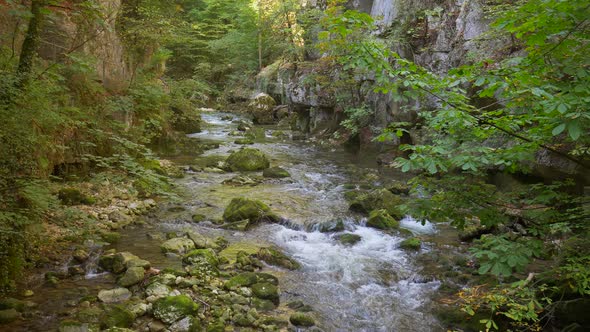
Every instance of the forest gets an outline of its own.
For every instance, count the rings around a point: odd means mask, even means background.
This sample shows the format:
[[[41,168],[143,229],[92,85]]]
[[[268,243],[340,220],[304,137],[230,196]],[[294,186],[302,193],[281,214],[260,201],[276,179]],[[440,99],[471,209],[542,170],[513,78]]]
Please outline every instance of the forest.
[[[0,331],[119,332],[338,331],[590,331],[590,5],[584,0],[0,0]]]

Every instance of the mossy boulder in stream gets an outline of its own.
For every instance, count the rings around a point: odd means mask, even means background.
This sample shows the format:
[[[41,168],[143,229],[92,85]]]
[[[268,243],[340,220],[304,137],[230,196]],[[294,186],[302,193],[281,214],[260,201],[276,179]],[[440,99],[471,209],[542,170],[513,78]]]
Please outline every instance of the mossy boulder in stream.
[[[280,167],[270,167],[272,168],[268,168],[263,171],[263,176],[269,178],[284,178],[289,177],[291,176],[289,172],[284,169]]]
[[[279,302],[279,294],[278,287],[272,284],[268,283],[257,283],[251,286],[252,292],[254,296],[260,299],[272,301],[273,303],[278,304]]]
[[[250,145],[254,144],[254,141],[248,138],[239,138],[234,141],[235,144],[244,145]]]
[[[399,228],[399,222],[394,219],[388,212],[387,210],[384,209],[372,210],[367,221],[367,226],[370,227],[382,230],[386,230],[397,229]]]
[[[235,276],[231,278],[224,284],[224,288],[229,290],[230,289],[250,286],[256,283],[257,283],[258,279],[256,273],[252,272],[246,272]]]
[[[400,244],[400,248],[408,250],[419,250],[421,247],[421,240],[418,238],[414,237],[403,240]]]
[[[212,267],[216,267],[219,263],[219,259],[215,252],[211,249],[195,249],[183,256],[183,263],[190,265],[207,265]]]
[[[226,222],[238,222],[244,220],[249,220],[248,226],[252,225],[261,221],[279,222],[279,217],[272,213],[269,207],[261,201],[244,198],[234,198],[226,208],[224,212],[223,217]]]
[[[289,319],[289,320],[293,325],[297,326],[310,327],[315,325],[315,320],[311,316],[304,313],[298,312],[293,314],[292,314]]]
[[[128,252],[122,252],[114,254],[106,255],[101,256],[99,260],[99,266],[103,269],[110,272],[116,273],[120,273],[125,271],[127,267],[129,262],[134,261],[140,260],[140,258]]]
[[[161,245],[161,250],[165,253],[170,252],[180,254],[187,252],[195,248],[194,242],[190,239],[183,237],[173,238],[168,240]]]
[[[265,93],[258,93],[252,100],[249,104],[248,107],[250,113],[253,117],[253,122],[256,124],[272,124],[275,122],[274,113],[274,108],[276,105],[276,101],[269,95]]]
[[[128,287],[136,284],[140,282],[144,279],[145,273],[145,271],[143,267],[132,267],[127,269],[123,276],[118,280],[118,284],[124,287]]]
[[[199,304],[195,303],[188,295],[179,295],[177,296],[170,296],[160,299],[153,304],[153,316],[158,319],[166,323],[171,324],[184,317],[198,314]]]
[[[132,293],[126,288],[114,288],[116,289],[104,290],[100,290],[98,294],[99,300],[105,303],[111,303],[122,302],[127,300],[131,298]]]
[[[105,311],[104,316],[101,321],[101,326],[105,328],[120,327],[124,328],[131,327],[136,317],[132,312],[128,310],[122,305],[113,305],[115,306],[108,307]]]
[[[342,234],[337,237],[338,241],[344,245],[351,246],[352,246],[361,241],[361,236],[354,234],[348,233],[344,233],[346,234]]]
[[[295,270],[301,267],[298,262],[284,254],[279,249],[271,247],[266,248],[261,248],[256,255],[257,258],[271,265],[282,267],[291,270]]]
[[[226,169],[232,171],[256,171],[263,170],[269,167],[270,163],[266,155],[261,151],[257,149],[249,148],[244,148],[239,150],[232,153],[226,160]]]
[[[403,217],[400,207],[403,203],[403,199],[400,197],[393,194],[386,189],[377,189],[357,195],[352,201],[350,205],[350,210],[353,211],[368,214],[374,210],[382,209],[386,210],[388,214],[395,218],[399,218]]]

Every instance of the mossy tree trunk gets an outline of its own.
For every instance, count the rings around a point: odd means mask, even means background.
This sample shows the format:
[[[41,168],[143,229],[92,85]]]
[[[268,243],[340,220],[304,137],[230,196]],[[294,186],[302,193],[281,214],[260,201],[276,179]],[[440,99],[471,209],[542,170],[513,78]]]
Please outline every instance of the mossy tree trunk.
[[[17,76],[16,87],[20,89],[27,85],[31,78],[33,68],[33,64],[40,42],[40,34],[44,18],[43,9],[45,2],[41,0],[31,0],[31,18],[30,18],[26,34],[22,45],[17,72]]]

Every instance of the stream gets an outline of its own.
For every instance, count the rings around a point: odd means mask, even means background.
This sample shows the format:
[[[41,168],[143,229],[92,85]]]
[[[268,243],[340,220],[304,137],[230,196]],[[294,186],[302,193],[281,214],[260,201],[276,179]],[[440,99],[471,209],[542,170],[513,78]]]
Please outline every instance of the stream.
[[[370,179],[376,184],[403,176],[391,170],[377,170],[374,156],[350,152],[340,148],[326,148],[288,138],[289,131],[265,125],[266,137],[249,146],[263,151],[269,158],[272,166],[281,166],[292,175],[288,179],[266,179],[257,186],[229,186],[221,183],[234,177],[237,173],[195,172],[187,171],[187,176],[176,181],[184,190],[180,209],[173,209],[166,204],[150,217],[146,217],[146,225],[122,230],[122,238],[113,248],[119,251],[129,251],[151,262],[155,268],[181,267],[180,259],[166,256],[160,251],[161,240],[148,235],[183,230],[189,228],[207,236],[223,236],[231,243],[263,245],[274,244],[302,264],[300,270],[290,271],[268,266],[264,268],[280,278],[281,303],[298,300],[312,306],[319,327],[325,331],[444,331],[431,312],[431,300],[441,283],[434,278],[421,275],[423,267],[415,259],[418,254],[400,249],[399,244],[404,238],[364,226],[365,218],[348,211],[348,204],[344,198],[345,184],[358,182],[360,176],[369,172],[374,176]],[[37,289],[31,300],[38,303],[45,313],[47,320],[21,324],[15,328],[22,331],[46,331],[48,327],[57,324],[55,317],[84,294],[95,294],[99,289],[112,287],[114,280],[112,275],[88,269],[88,274],[83,278],[63,282],[55,289],[44,287]],[[223,230],[216,227],[210,221],[220,219],[227,204],[235,197],[257,198],[269,205],[273,211],[289,221],[283,224],[262,224],[246,232]],[[219,143],[219,148],[207,151],[196,160],[226,155],[241,147],[233,141],[240,136],[234,136],[240,115],[217,112],[203,112],[204,127],[202,132],[188,135],[205,143]],[[338,241],[335,233],[321,233],[318,225],[341,221],[347,232],[361,236],[361,241],[353,246],[345,246]],[[427,239],[442,231],[428,222],[424,226],[407,216],[401,223],[402,227]],[[206,215],[208,220],[197,224],[189,221],[194,213]],[[427,240],[422,247],[421,253],[432,251],[435,247]],[[184,156],[173,161],[187,165],[195,159]]]

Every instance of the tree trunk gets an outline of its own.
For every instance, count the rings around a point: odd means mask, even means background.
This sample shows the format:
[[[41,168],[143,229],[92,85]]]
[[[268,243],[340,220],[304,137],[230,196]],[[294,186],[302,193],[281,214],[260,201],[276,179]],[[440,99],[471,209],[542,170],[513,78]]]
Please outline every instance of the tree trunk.
[[[31,0],[31,13],[32,15],[28,25],[27,31],[22,45],[18,67],[16,72],[17,76],[16,87],[20,89],[27,85],[30,80],[32,72],[34,59],[37,54],[37,50],[40,42],[40,34],[43,21],[43,14],[42,10],[44,3],[40,0]]]

